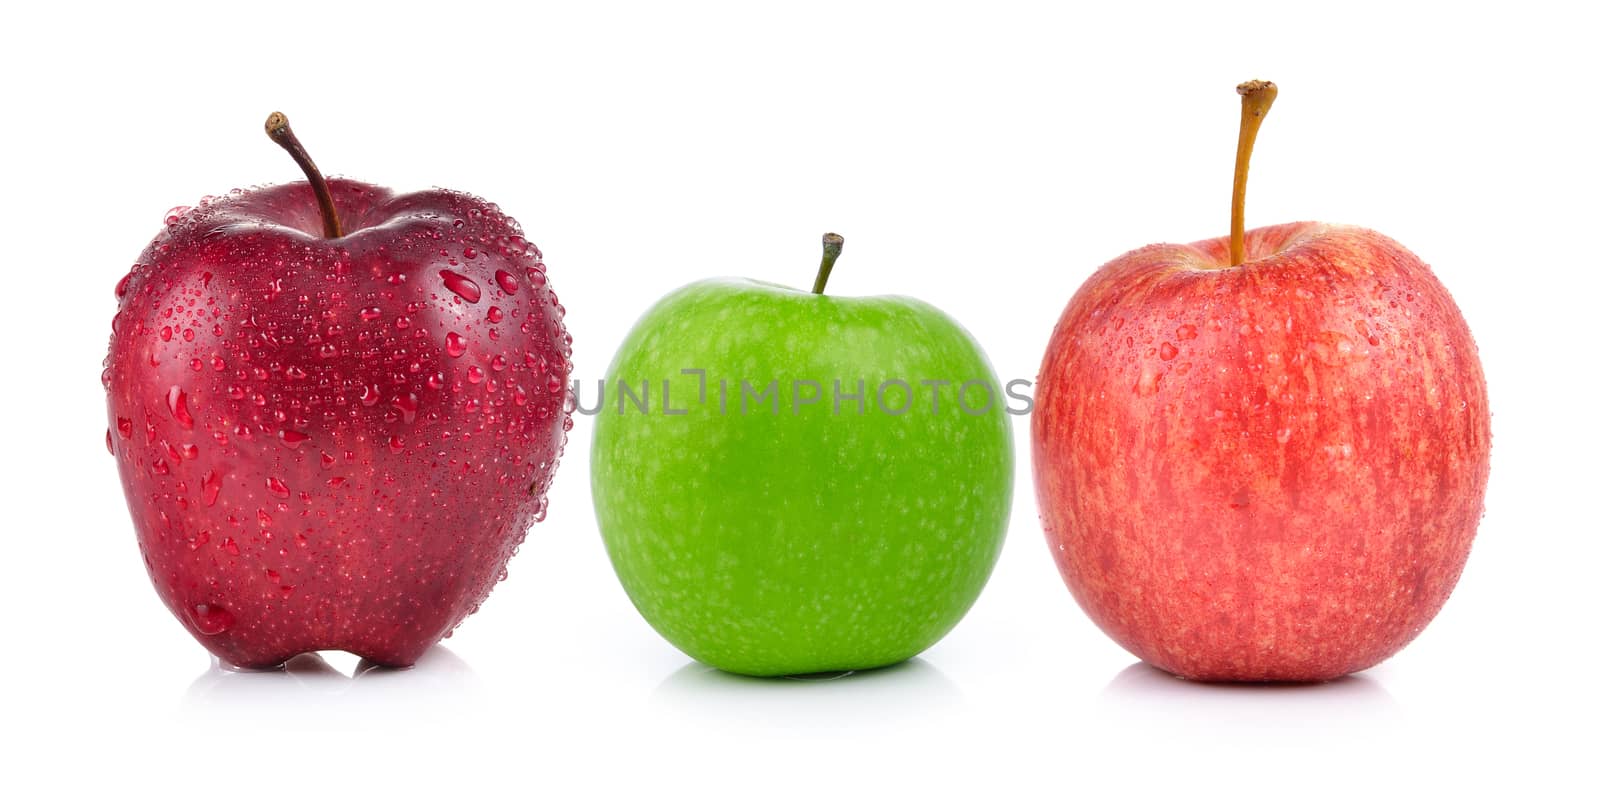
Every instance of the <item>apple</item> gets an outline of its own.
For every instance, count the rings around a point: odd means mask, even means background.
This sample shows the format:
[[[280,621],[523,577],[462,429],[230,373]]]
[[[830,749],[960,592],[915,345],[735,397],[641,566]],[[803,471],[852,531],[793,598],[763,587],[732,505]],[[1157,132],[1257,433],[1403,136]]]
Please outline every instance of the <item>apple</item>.
[[[696,282],[670,293],[643,315],[618,350],[606,377],[614,390],[596,417],[592,455],[592,491],[601,534],[618,577],[637,610],[667,640],[700,662],[734,673],[768,676],[859,670],[895,664],[924,651],[953,627],[976,600],[996,561],[1008,519],[1013,461],[1010,427],[993,371],[975,340],[955,321],[931,305],[905,297],[841,298],[822,293],[843,238],[824,236],[824,263],[811,292],[742,278]]]
[[[439,189],[401,194],[359,181],[322,178],[281,114],[273,113],[266,130],[300,165],[308,181],[231,193],[168,213],[166,225],[115,289],[119,305],[103,376],[109,421],[106,444],[115,456],[144,563],[160,598],[189,632],[216,657],[239,668],[269,668],[307,651],[344,650],[385,666],[408,666],[484,601],[531,524],[546,514],[546,492],[566,439],[570,339],[539,252],[497,206],[466,194]]]
[[[1301,222],[1243,231],[1243,191],[1256,131],[1277,90],[1270,82],[1249,82],[1238,88],[1244,97],[1231,236],[1185,245],[1161,244],[1135,250],[1102,266],[1074,295],[1052,333],[1040,372],[1031,436],[1036,488],[1044,531],[1068,588],[1095,623],[1132,654],[1180,677],[1210,681],[1322,681],[1368,668],[1406,646],[1438,612],[1461,573],[1482,512],[1491,438],[1485,380],[1469,328],[1446,289],[1424,263],[1392,239],[1365,228]]]

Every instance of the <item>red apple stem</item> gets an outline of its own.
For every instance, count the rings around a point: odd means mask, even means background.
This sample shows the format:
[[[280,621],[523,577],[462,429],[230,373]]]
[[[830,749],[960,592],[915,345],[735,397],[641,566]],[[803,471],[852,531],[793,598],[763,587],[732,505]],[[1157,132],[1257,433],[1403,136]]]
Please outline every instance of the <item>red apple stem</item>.
[[[265,122],[266,133],[273,141],[289,153],[307,178],[316,196],[323,221],[325,236],[329,239],[343,237],[341,225],[327,181],[295,135],[286,116],[280,112],[272,112]]]
[[[812,290],[813,294],[822,295],[832,270],[842,251],[844,239],[841,235],[834,233],[827,233],[822,237],[823,247],[823,257]]]
[[[1242,97],[1242,110],[1235,166],[1232,196],[1230,247],[1230,266],[1240,266],[1246,261],[1244,242],[1244,205],[1249,166],[1257,133],[1278,92],[1276,85],[1269,81],[1253,80],[1237,85],[1237,91]]]

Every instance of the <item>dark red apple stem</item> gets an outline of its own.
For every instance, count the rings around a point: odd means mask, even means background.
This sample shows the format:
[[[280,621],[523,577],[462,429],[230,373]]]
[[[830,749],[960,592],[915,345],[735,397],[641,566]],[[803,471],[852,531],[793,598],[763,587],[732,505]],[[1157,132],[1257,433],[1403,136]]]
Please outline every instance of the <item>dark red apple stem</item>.
[[[1245,261],[1244,232],[1244,204],[1249,165],[1256,137],[1263,120],[1274,101],[1278,92],[1275,84],[1269,81],[1253,80],[1237,85],[1237,91],[1242,97],[1242,111],[1236,158],[1232,197],[1230,248],[1230,266],[1241,266]]]
[[[326,180],[295,135],[286,116],[280,112],[274,112],[266,119],[265,128],[268,137],[288,152],[303,172],[311,185],[318,201],[326,238],[343,237],[340,221]]]
[[[841,235],[834,233],[827,233],[822,237],[823,247],[823,255],[820,267],[814,282],[812,293],[819,295],[823,293],[832,270],[841,253],[844,240]]]

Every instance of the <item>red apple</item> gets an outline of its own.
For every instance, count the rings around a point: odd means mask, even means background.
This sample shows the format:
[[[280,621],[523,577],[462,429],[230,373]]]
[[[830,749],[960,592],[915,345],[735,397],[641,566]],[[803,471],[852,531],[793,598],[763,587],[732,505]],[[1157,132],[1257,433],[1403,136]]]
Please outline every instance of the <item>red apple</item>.
[[[277,113],[267,131],[299,161],[309,181],[229,194],[168,215],[166,225],[115,290],[119,303],[103,379],[108,395],[108,446],[116,457],[144,562],[160,597],[188,631],[218,658],[239,667],[270,667],[308,650],[344,650],[384,665],[408,666],[484,601],[531,524],[545,516],[545,494],[572,423],[565,408],[571,342],[539,252],[495,205],[463,193],[435,190],[404,194],[352,180],[323,179]]]
[[[1151,245],[1102,266],[1077,292],[1055,328],[1043,362],[1032,428],[1036,488],[1045,532],[1067,586],[1092,619],[1117,642],[1150,664],[1189,679],[1243,681],[1319,681],[1369,668],[1408,644],[1438,612],[1460,575],[1482,512],[1490,438],[1485,382],[1472,336],[1452,298],[1424,263],[1392,239],[1363,228],[1300,222],[1242,232],[1243,185],[1255,129],[1277,89],[1269,83],[1247,83],[1236,181],[1234,235],[1187,245]]]

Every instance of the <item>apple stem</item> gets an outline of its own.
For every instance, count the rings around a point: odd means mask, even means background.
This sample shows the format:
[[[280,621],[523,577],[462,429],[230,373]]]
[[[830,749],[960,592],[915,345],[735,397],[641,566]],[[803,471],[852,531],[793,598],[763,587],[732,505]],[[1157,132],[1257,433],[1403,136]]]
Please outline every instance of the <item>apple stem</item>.
[[[1236,89],[1242,97],[1242,110],[1235,166],[1232,196],[1230,248],[1230,266],[1239,266],[1245,262],[1244,233],[1244,204],[1249,165],[1256,137],[1265,116],[1275,100],[1278,91],[1276,85],[1269,81],[1253,80],[1238,85]]]
[[[344,236],[328,183],[291,129],[288,118],[282,112],[272,112],[265,122],[266,133],[274,142],[287,151],[305,175],[317,198],[327,239],[338,238]]]
[[[844,240],[841,235],[834,233],[827,233],[822,237],[823,247],[823,254],[821,264],[814,282],[812,293],[819,295],[823,293],[832,270],[841,253]]]

